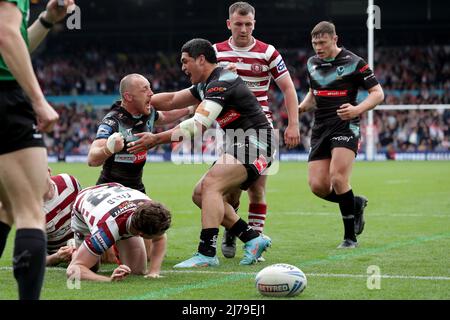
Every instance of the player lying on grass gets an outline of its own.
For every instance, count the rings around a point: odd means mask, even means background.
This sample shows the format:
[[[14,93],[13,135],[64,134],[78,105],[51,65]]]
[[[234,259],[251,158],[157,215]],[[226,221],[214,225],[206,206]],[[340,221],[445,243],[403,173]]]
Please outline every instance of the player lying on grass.
[[[161,241],[165,244],[167,240],[165,232],[170,226],[171,220],[171,214],[165,206],[152,200],[143,193],[133,189],[125,187],[117,183],[109,183],[87,188],[81,191],[77,197],[72,212],[72,229],[74,233],[77,250],[73,255],[72,260],[67,269],[67,277],[73,279],[101,281],[120,281],[130,274],[145,275],[152,278],[159,277],[160,269],[166,250],[166,245],[156,246],[159,250],[153,254],[150,266],[147,271],[147,257],[143,239],[151,239],[155,242]],[[93,270],[98,268],[101,254],[114,245],[115,243],[119,254],[121,263],[109,277],[97,274]]]
[[[44,196],[44,211],[46,218],[47,250],[46,266],[54,266],[64,262],[71,262],[72,253],[75,249],[73,246],[67,245],[68,240],[73,239],[73,233],[71,229],[71,213],[76,197],[81,189],[79,181],[74,177],[67,174],[59,174],[52,177],[50,167],[48,173],[48,189]]]

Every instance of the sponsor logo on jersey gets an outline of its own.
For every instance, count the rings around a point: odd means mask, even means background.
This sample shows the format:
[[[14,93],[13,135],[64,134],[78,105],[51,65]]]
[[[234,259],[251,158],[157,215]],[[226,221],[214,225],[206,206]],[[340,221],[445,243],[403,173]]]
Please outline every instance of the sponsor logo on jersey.
[[[212,87],[208,89],[207,92],[208,93],[221,93],[227,90],[225,87]]]
[[[331,97],[342,97],[347,96],[348,90],[313,90],[313,92],[314,96]]]
[[[367,63],[366,65],[359,69],[360,74],[361,73],[368,69],[369,67],[369,66]]]
[[[282,72],[286,70],[286,66],[283,60],[282,60],[277,64],[277,68],[278,72]]]
[[[115,163],[116,162],[123,163],[138,163],[146,161],[147,153],[144,151],[136,154],[116,154],[114,158]]]
[[[110,215],[111,217],[115,217],[133,208],[137,207],[137,204],[133,202],[129,201],[126,201],[115,207],[110,211]]]
[[[241,114],[234,110],[230,110],[227,112],[222,116],[217,118],[216,120],[217,122],[220,126],[222,128],[239,118],[241,115]]]
[[[252,82],[254,81],[244,81],[244,82],[248,88],[254,88],[262,86],[260,85],[262,84],[258,81]]]
[[[102,124],[109,126],[111,126],[111,127],[115,125],[116,124],[114,120],[110,119],[104,119]]]
[[[107,250],[113,244],[111,240],[109,239],[107,235],[103,229],[98,229],[91,237],[91,243],[94,249],[97,253],[101,253]]]

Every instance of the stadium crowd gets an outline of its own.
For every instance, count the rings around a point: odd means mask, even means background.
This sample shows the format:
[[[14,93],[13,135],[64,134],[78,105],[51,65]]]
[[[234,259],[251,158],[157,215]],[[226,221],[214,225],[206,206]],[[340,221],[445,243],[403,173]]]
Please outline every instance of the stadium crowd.
[[[189,86],[188,78],[179,70],[179,53],[165,54],[161,52],[153,53],[111,53],[93,48],[62,56],[37,56],[34,61],[37,76],[45,95],[78,95],[87,94],[94,95],[117,94],[119,80],[123,75],[134,72],[139,72],[148,78],[154,92],[174,91]],[[450,104],[450,47],[446,46],[428,47],[380,47],[375,52],[375,73],[386,94],[385,103],[389,105],[408,104]],[[436,110],[374,111],[374,119],[375,141],[380,152],[399,151],[449,151],[450,110]],[[98,123],[108,110],[88,105],[55,105],[61,118],[53,133],[45,137],[50,154],[62,157],[68,154],[87,154],[90,145],[93,141]],[[288,66],[300,100],[305,94],[309,87],[306,75],[306,62],[312,50],[280,50]],[[284,106],[283,96],[276,86],[272,86],[269,93],[276,128],[280,129],[281,137],[287,125],[287,116]],[[313,117],[313,113],[305,113],[300,117],[301,143],[294,151],[308,151]],[[155,152],[170,151],[170,146],[159,146]],[[364,136],[367,120],[363,116],[361,129]],[[359,55],[366,56],[364,49],[354,51]],[[164,130],[168,126],[158,129]]]

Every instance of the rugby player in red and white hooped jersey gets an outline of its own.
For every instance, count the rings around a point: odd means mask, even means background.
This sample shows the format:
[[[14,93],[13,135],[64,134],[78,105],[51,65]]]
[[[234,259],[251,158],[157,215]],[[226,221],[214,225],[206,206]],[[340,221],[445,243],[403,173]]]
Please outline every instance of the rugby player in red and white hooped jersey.
[[[71,262],[72,253],[76,249],[72,246],[67,244],[68,240],[73,239],[73,233],[71,229],[71,211],[77,195],[81,189],[79,181],[74,177],[65,173],[52,176],[49,168],[48,185],[48,190],[44,195],[44,205],[43,207],[46,218],[47,250],[46,265],[51,266],[56,265],[62,262]]]
[[[272,124],[272,113],[269,108],[268,92],[271,79],[273,79],[283,93],[288,115],[288,125],[284,134],[284,142],[289,149],[298,145],[300,140],[298,113],[298,99],[295,87],[281,55],[273,46],[256,39],[252,35],[255,25],[255,8],[246,2],[236,2],[229,7],[229,18],[227,22],[227,27],[231,32],[231,36],[228,40],[214,44],[219,64],[238,73],[256,97],[267,117]],[[259,233],[263,232],[267,211],[267,206],[265,194],[267,175],[263,175],[248,189],[249,203],[249,224]],[[234,257],[236,249],[236,238],[225,232],[222,247],[222,252],[227,259]]]
[[[107,183],[83,189],[77,196],[72,212],[71,224],[77,249],[67,270],[67,276],[71,279],[102,281],[120,281],[130,274],[144,275],[148,278],[159,278],[160,268],[166,251],[165,247],[155,247],[153,258],[147,270],[147,255],[143,239],[150,239],[159,240],[165,236],[165,231],[170,227],[171,219],[170,211],[163,205],[151,199],[141,192],[116,183]],[[115,244],[119,252],[121,263],[113,272],[110,277],[97,274],[93,270],[100,261],[100,256]]]

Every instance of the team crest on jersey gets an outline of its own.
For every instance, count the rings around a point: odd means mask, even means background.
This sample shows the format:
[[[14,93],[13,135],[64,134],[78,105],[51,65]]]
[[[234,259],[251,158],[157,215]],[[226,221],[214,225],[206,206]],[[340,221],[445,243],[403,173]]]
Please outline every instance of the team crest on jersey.
[[[257,63],[253,63],[251,66],[251,69],[253,73],[258,74],[262,73],[263,71],[263,66],[261,64]]]
[[[340,76],[338,77],[342,76],[345,70],[344,66],[338,66],[336,70],[337,74],[337,76]]]

